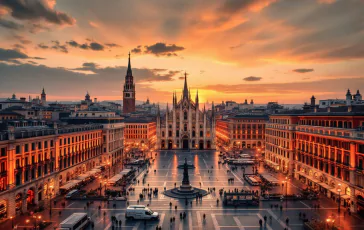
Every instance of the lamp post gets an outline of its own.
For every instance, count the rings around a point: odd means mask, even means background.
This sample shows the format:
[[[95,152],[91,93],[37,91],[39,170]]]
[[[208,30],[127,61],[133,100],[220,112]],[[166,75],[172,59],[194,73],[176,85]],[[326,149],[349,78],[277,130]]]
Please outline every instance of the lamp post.
[[[286,184],[286,194],[285,198],[286,202],[286,211],[287,209],[287,198],[288,184],[288,179],[289,181],[288,177],[285,178],[286,180],[282,182]]]
[[[107,165],[108,163],[109,173],[109,177],[107,178],[110,178],[111,165],[109,161],[108,161]]]
[[[50,207],[49,212],[51,218],[52,215],[52,201],[51,203],[52,195],[53,187],[55,186],[51,185],[48,187],[50,188],[50,192],[48,193],[49,197]]]
[[[338,184],[339,188],[337,190],[339,194],[338,209],[338,213],[340,213],[340,209],[341,203],[340,205],[341,201],[341,184]]]
[[[12,229],[14,229],[14,225],[13,218],[11,215],[10,218],[12,222]]]

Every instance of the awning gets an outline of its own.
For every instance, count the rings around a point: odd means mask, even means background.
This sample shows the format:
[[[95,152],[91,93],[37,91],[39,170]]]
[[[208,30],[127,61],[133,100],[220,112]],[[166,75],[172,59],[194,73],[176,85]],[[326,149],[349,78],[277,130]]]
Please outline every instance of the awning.
[[[77,179],[82,180],[84,180],[90,177],[90,175],[88,174],[80,174],[77,178]]]
[[[82,180],[75,179],[77,180],[73,180],[69,181],[77,185],[78,184],[82,182]]]
[[[76,187],[76,184],[70,181],[71,182],[69,182],[64,185],[59,188],[61,189],[68,190],[74,187],[75,185]]]
[[[332,188],[334,189],[330,189],[330,192],[335,193],[333,194],[339,195],[338,191],[336,190],[338,189]]]
[[[98,173],[97,171],[93,170],[89,171],[86,173],[90,176],[92,176]]]
[[[346,194],[340,196],[342,197],[340,198],[345,199],[350,199],[350,196]]]
[[[329,190],[333,188],[332,187],[324,183],[318,183],[320,186],[324,188]]]
[[[100,173],[102,171],[98,168],[95,168],[90,171],[96,171],[94,172]]]

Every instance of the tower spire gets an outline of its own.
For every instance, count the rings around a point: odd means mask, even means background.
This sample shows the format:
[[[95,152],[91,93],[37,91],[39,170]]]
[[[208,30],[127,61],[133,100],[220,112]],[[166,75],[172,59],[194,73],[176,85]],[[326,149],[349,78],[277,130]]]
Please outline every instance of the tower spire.
[[[128,64],[127,75],[131,76],[132,75],[131,64],[130,57],[130,53],[129,51],[128,58]]]
[[[183,90],[183,98],[188,98],[189,95],[187,94],[189,94],[188,90],[187,81],[187,74],[185,71],[184,89]]]

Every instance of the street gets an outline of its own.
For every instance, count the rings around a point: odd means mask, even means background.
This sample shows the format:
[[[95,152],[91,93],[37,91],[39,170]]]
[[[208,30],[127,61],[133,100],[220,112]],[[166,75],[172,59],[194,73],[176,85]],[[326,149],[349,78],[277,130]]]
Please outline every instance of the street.
[[[257,190],[260,186],[251,186],[242,179],[242,171],[240,167],[236,171],[228,172],[228,165],[218,164],[218,152],[214,151],[183,152],[179,151],[162,151],[157,154],[155,161],[149,166],[149,172],[145,178],[145,184],[142,183],[145,171],[138,176],[139,183],[131,186],[136,189],[134,193],[129,194],[129,205],[138,204],[139,196],[143,188],[158,188],[159,192],[158,196],[151,199],[140,200],[139,204],[149,205],[152,210],[160,213],[160,221],[133,221],[125,220],[125,211],[127,204],[123,201],[110,201],[108,205],[106,201],[95,201],[86,209],[86,201],[66,201],[66,207],[62,208],[60,202],[53,208],[51,220],[53,224],[48,229],[52,229],[71,214],[77,212],[87,212],[95,224],[95,229],[111,229],[112,224],[111,217],[113,216],[122,221],[122,229],[156,229],[156,225],[166,229],[260,229],[259,220],[267,216],[267,222],[263,224],[263,229],[303,229],[303,222],[299,218],[299,212],[304,213],[308,219],[315,218],[327,219],[330,215],[335,217],[335,223],[346,227],[342,229],[363,229],[364,225],[359,217],[353,214],[350,216],[341,212],[340,218],[337,217],[337,205],[331,200],[324,197],[320,198],[320,208],[312,208],[319,201],[315,200],[295,201],[288,201],[286,206],[286,201],[261,201],[259,206],[237,207],[223,207],[222,200],[218,192],[222,187],[226,191],[234,189]],[[195,169],[189,169],[189,178],[192,186],[200,187],[204,189],[215,188],[215,192],[210,193],[197,203],[195,199],[189,201],[187,206],[184,200],[178,200],[167,197],[162,194],[164,187],[168,189],[181,184],[183,169],[177,169],[178,164],[183,164],[186,157],[189,164],[195,164]],[[301,185],[298,181],[289,181],[287,189],[289,193],[295,193]],[[23,216],[15,223],[20,227],[32,227],[26,221],[27,217]],[[42,219],[49,220],[49,215],[46,209],[42,215]],[[277,186],[274,191],[285,193],[285,188]],[[277,173],[272,175],[283,181],[285,176]],[[271,208],[271,204],[283,205],[283,211],[276,207]],[[252,173],[252,165],[245,168],[245,173]],[[186,219],[180,219],[180,212],[186,212]],[[261,173],[265,170],[262,163],[257,172]],[[228,178],[235,177],[234,182],[228,184]],[[286,223],[286,217],[290,219],[287,227]],[[4,224],[10,227],[9,221]],[[97,179],[93,186],[97,187]],[[170,221],[174,216],[176,221]],[[217,205],[216,199],[221,200]],[[115,203],[117,208],[112,208]],[[101,210],[97,209],[100,204]]]

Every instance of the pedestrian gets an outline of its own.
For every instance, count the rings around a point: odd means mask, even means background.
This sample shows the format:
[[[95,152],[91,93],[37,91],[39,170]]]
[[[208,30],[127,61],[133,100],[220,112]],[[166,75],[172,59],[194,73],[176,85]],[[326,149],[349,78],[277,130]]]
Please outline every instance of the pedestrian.
[[[177,210],[177,204],[175,207],[175,210]]]
[[[170,204],[170,209],[172,207],[172,203],[170,202],[169,206]]]
[[[287,216],[286,221],[286,225],[290,224],[289,223],[289,218]]]
[[[262,226],[262,221],[263,220],[259,219],[259,224],[261,228]]]
[[[268,221],[267,220],[267,216],[265,214],[264,216],[264,222]]]
[[[186,217],[186,212],[184,212],[183,215],[183,219],[187,218]]]

